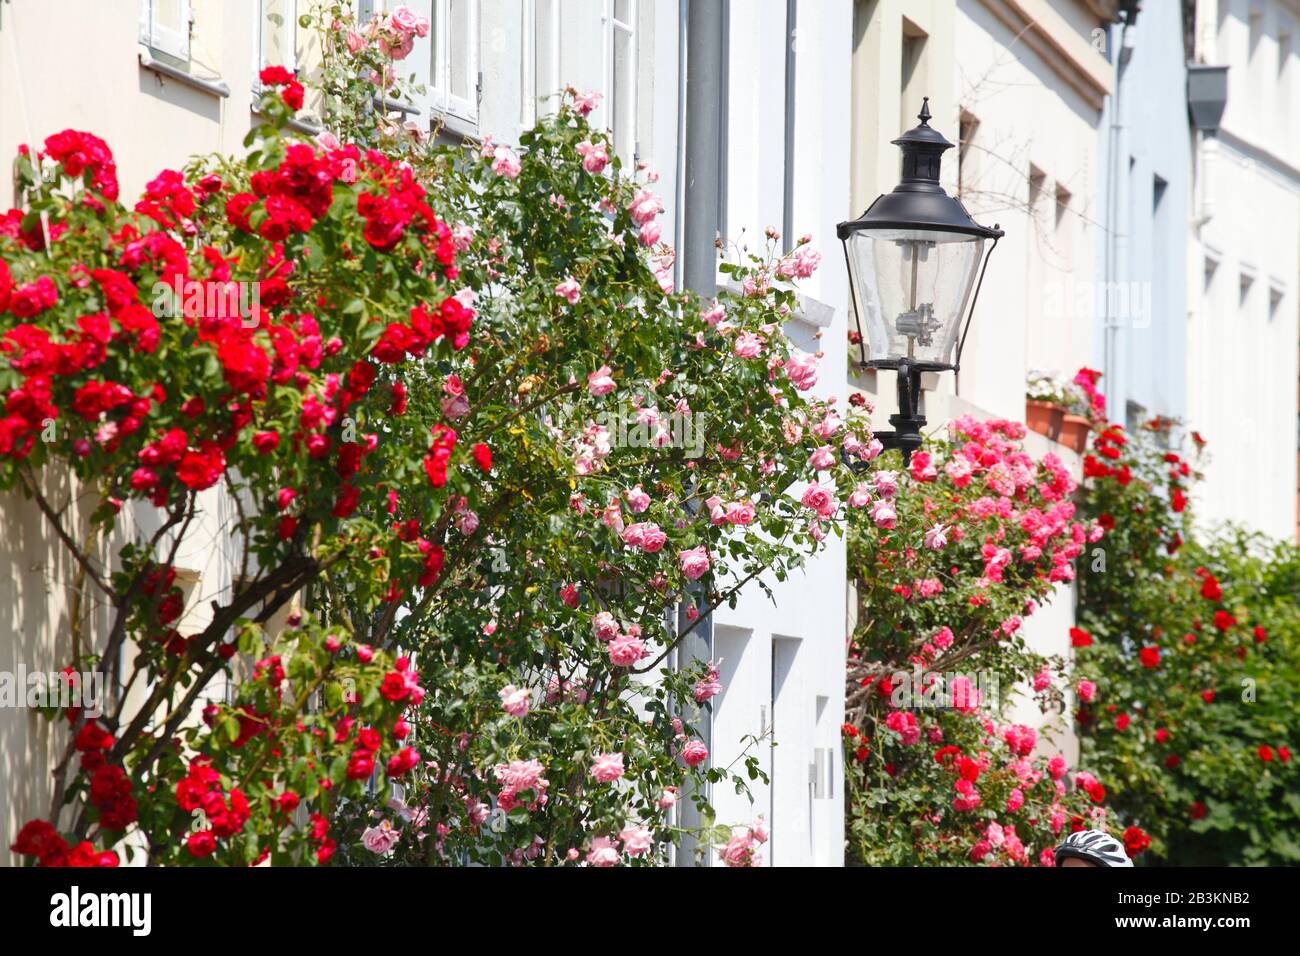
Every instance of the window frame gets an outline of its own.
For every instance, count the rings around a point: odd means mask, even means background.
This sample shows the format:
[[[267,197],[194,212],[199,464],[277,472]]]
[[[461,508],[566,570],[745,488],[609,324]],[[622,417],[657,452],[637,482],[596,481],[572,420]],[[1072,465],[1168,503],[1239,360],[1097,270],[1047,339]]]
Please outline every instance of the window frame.
[[[479,116],[479,102],[481,95],[481,61],[480,50],[481,0],[432,0],[428,80],[426,84],[428,112],[431,120],[439,116],[448,116],[477,127]],[[466,78],[469,97],[452,94],[452,56],[451,15],[453,2],[467,3],[468,13],[466,52],[467,56]]]
[[[619,20],[616,15],[618,0],[604,0],[603,18],[604,52],[602,91],[607,111],[605,127],[616,152],[626,162],[634,164],[638,160],[639,66],[639,31],[637,27],[640,10],[638,0],[623,0],[630,6],[628,21]],[[626,130],[615,129],[615,123],[618,116],[616,99],[620,88],[616,74],[616,43],[620,33],[626,34],[628,45],[627,84],[630,89]],[[622,135],[627,137],[627,143],[619,142]]]
[[[139,27],[139,42],[152,53],[160,54],[187,64],[191,61],[192,51],[191,36],[194,20],[194,11],[190,0],[163,0],[161,1],[179,4],[180,18],[185,28],[181,31],[175,31],[168,28],[159,26],[154,17],[155,6],[160,0],[141,0]]]

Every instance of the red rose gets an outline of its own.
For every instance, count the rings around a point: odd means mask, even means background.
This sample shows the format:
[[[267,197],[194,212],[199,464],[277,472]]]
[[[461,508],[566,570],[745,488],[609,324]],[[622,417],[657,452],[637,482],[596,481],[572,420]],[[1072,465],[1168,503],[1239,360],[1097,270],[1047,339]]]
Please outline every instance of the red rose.
[[[1264,762],[1271,762],[1274,757],[1274,752],[1271,746],[1265,745],[1261,745],[1257,752],[1260,760]]]
[[[108,749],[113,746],[114,740],[113,735],[93,721],[84,724],[77,735],[74,745],[77,750],[83,753],[98,749]]]
[[[1217,601],[1221,599],[1222,595],[1222,590],[1216,578],[1211,575],[1207,575],[1204,579],[1201,586],[1200,592],[1203,598],[1210,601]]]
[[[419,754],[411,747],[405,747],[392,757],[387,766],[387,772],[390,777],[402,776],[417,765],[419,761]]]
[[[1176,513],[1180,513],[1185,510],[1187,501],[1185,494],[1179,489],[1175,489],[1171,496],[1171,508]]]
[[[1222,610],[1216,610],[1214,617],[1214,626],[1221,631],[1225,631],[1237,623],[1235,619],[1229,612]]]
[[[1139,655],[1142,665],[1148,668],[1154,668],[1159,666],[1160,662],[1160,649],[1156,646],[1148,646],[1142,648]]]
[[[1169,733],[1167,729],[1162,727],[1157,729],[1155,735],[1155,739],[1157,743],[1163,743],[1169,738]]]
[[[357,751],[352,754],[346,769],[347,778],[353,780],[363,780],[369,778],[374,770],[374,758],[370,752],[362,751]]]
[[[252,439],[252,443],[255,449],[261,454],[265,454],[278,448],[280,441],[280,437],[277,432],[269,431],[255,433]]]
[[[199,450],[190,449],[185,452],[176,468],[177,478],[191,490],[201,490],[211,487],[220,479],[225,467],[225,459],[221,448],[212,442],[204,442]]]
[[[58,859],[66,853],[67,843],[49,822],[40,819],[30,821],[21,828],[15,841],[9,849],[20,855],[36,856],[44,865],[47,859]]]
[[[294,81],[295,74],[284,67],[280,65],[271,65],[263,68],[259,74],[259,79],[262,84],[271,85],[281,85]]]
[[[1091,636],[1088,632],[1076,627],[1071,627],[1069,633],[1071,640],[1071,646],[1075,648],[1080,648],[1089,646],[1094,642]]]
[[[216,844],[214,836],[211,830],[201,830],[190,834],[187,841],[187,851],[195,858],[205,858],[215,852]]]
[[[304,89],[302,85],[295,80],[286,84],[280,95],[284,103],[291,109],[296,111],[302,108],[304,99]]]
[[[1206,815],[1207,809],[1203,802],[1195,801],[1189,806],[1189,814],[1193,820],[1197,820],[1201,819]]]
[[[1115,721],[1115,726],[1118,731],[1122,732],[1127,729],[1130,723],[1130,716],[1126,713],[1120,713]]]
[[[1123,832],[1123,840],[1127,854],[1130,858],[1134,858],[1148,848],[1151,842],[1150,837],[1143,832],[1139,827],[1131,826]]]
[[[1207,704],[1213,702],[1215,695],[1215,691],[1212,689],[1208,689],[1202,692],[1202,698]]]
[[[344,484],[341,488],[331,513],[336,517],[345,518],[351,515],[356,509],[360,496],[360,490],[351,484]]]
[[[1177,754],[1171,754],[1166,758],[1165,763],[1166,768],[1171,770],[1176,768],[1182,760]]]
[[[487,472],[491,470],[492,464],[492,451],[485,443],[477,443],[472,448],[472,454],[476,462],[482,471]]]
[[[404,699],[409,693],[409,689],[402,674],[395,672],[390,672],[384,678],[380,688],[381,695],[387,699],[394,702]]]
[[[0,259],[0,314],[8,309],[10,299],[10,295],[13,285],[10,271],[6,262]]]

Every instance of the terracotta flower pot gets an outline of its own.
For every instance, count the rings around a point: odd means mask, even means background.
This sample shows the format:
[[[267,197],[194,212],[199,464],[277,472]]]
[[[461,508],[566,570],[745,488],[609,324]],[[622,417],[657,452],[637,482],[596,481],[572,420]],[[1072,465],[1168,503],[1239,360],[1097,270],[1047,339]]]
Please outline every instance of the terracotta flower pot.
[[[1057,441],[1065,417],[1064,410],[1058,406],[1042,401],[1031,399],[1026,399],[1026,426],[1031,430],[1044,435],[1053,441]]]
[[[1091,427],[1090,422],[1085,418],[1077,415],[1065,414],[1058,442],[1080,454],[1084,453]]]

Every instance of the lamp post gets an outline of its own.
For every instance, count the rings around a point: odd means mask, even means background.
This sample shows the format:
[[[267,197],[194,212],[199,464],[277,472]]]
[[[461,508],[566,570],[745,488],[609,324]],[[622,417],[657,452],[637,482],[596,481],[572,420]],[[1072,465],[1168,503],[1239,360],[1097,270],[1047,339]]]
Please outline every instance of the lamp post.
[[[860,218],[838,224],[837,233],[844,245],[860,347],[859,367],[866,369],[891,369],[897,372],[898,412],[889,419],[895,431],[875,433],[885,448],[900,448],[905,465],[922,442],[921,429],[927,421],[919,412],[921,374],[925,372],[956,371],[989,255],[1004,232],[996,225],[991,228],[976,224],[959,200],[946,194],[939,182],[941,157],[953,144],[929,125],[928,96],[918,115],[919,125],[892,141],[902,152],[902,179],[891,193],[879,196]]]

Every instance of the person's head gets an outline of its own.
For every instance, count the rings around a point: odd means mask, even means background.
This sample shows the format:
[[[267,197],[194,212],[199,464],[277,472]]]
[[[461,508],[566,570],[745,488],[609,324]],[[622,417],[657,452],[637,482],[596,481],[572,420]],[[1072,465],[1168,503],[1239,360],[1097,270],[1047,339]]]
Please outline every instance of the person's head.
[[[1066,838],[1055,850],[1055,859],[1057,866],[1110,867],[1132,867],[1133,863],[1121,843],[1107,833],[1097,830],[1083,830],[1069,834]]]

